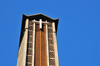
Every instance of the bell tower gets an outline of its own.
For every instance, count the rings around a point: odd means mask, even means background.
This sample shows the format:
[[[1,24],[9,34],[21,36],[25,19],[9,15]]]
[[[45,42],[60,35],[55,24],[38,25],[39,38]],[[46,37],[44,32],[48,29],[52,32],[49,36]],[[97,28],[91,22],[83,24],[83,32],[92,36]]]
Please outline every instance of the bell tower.
[[[17,66],[59,66],[58,56],[57,43],[56,38],[56,34],[57,30],[58,22],[59,19],[53,19],[43,14],[38,14],[32,15],[26,16],[28,15],[23,14],[22,25],[20,38],[19,49],[17,62]]]

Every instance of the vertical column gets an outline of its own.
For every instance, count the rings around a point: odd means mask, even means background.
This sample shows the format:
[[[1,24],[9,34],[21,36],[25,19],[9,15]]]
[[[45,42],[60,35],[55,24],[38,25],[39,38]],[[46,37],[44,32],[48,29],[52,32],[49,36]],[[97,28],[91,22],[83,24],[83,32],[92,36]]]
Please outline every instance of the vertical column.
[[[29,23],[29,19],[26,19],[25,28],[25,30],[23,40],[23,44],[25,41],[24,47],[26,47],[22,49],[24,50],[23,57],[26,59],[22,62],[22,66],[25,66],[26,64],[27,51],[27,47],[28,39],[28,31]],[[21,51],[22,51],[22,50],[21,49]],[[23,62],[24,62],[24,63],[23,64]]]
[[[28,27],[29,19],[26,19],[25,25],[25,29],[24,34],[22,38],[22,39],[19,50],[18,54],[18,58],[17,63],[18,61],[17,66],[26,66],[26,61],[27,49],[28,36]]]
[[[36,66],[34,65],[35,55],[35,23],[33,23],[33,53],[32,62],[32,66]]]
[[[33,29],[34,27],[32,21],[30,19],[29,23],[28,34],[29,32],[28,36],[28,40],[27,49],[27,59],[26,63],[27,65],[25,66],[32,66],[33,62],[32,64],[33,58]]]
[[[57,45],[56,36],[55,23],[54,22],[52,23],[53,27],[53,34],[54,44],[55,56],[55,61],[56,65],[54,66],[59,66],[58,56]]]
[[[49,65],[51,66],[55,66],[55,52],[54,48],[53,35],[53,28],[52,23],[49,23],[48,26],[48,36],[49,48]]]
[[[46,23],[46,44],[47,56],[47,66],[49,66],[49,49],[48,38],[48,25]],[[47,22],[47,21],[46,20],[46,22]]]

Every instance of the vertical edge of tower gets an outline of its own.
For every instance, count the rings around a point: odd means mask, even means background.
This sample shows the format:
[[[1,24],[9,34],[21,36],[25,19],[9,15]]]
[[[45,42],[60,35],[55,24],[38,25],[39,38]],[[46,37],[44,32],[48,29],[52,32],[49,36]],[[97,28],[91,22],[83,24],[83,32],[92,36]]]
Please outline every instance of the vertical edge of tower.
[[[55,66],[59,66],[59,62],[58,55],[57,42],[56,33],[55,22],[52,23],[53,29],[53,40],[54,44],[55,56]]]
[[[23,32],[23,38],[21,40],[19,49],[17,62],[17,66],[25,66],[26,64],[26,60],[27,48],[28,35],[28,27],[29,19],[26,19],[25,22],[25,27],[24,25],[25,29]]]
[[[51,22],[48,26],[48,41],[49,45],[48,43],[49,47],[49,66],[59,66],[58,54],[57,43],[56,33],[57,31],[58,20],[55,20]]]

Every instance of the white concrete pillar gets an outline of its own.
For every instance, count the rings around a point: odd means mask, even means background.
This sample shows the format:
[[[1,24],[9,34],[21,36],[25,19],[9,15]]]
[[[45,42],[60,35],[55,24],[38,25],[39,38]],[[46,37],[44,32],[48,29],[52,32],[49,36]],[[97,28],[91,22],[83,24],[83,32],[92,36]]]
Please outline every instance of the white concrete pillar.
[[[20,46],[18,56],[18,58],[17,63],[18,61],[17,66],[26,66],[26,60],[27,52],[27,48],[28,36],[28,29],[29,19],[26,19],[25,26],[25,31],[23,36],[22,39]]]
[[[58,54],[57,43],[56,39],[57,41],[56,37],[56,33],[55,26],[55,22],[52,23],[53,29],[53,36],[54,46],[55,58],[55,66],[59,66]]]
[[[48,25],[46,23],[46,43],[47,55],[47,66],[49,66],[49,49],[48,38]],[[46,22],[47,22],[47,21],[46,20]]]
[[[32,60],[32,66],[34,66],[35,54],[35,23],[33,23],[33,49]]]

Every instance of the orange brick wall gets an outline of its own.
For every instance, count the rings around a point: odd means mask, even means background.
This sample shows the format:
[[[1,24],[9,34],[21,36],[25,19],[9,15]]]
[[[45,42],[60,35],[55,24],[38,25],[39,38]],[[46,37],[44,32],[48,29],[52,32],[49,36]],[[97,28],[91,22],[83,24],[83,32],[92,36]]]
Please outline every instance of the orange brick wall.
[[[36,35],[35,40],[35,66],[47,66],[47,58],[46,55],[47,57],[46,53],[47,55],[46,50],[46,26],[44,24],[42,30],[40,30],[39,25],[40,24],[36,23],[36,32],[35,30],[36,34],[35,37]]]

